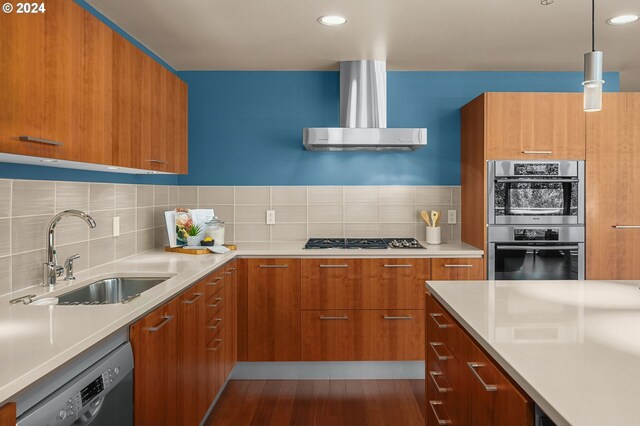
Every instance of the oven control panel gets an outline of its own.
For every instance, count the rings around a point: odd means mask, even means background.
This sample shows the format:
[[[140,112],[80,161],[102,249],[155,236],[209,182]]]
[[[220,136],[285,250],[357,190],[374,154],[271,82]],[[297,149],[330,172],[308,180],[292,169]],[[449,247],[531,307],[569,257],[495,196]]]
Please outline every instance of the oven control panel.
[[[550,228],[546,229],[540,228],[515,228],[513,231],[513,241],[559,241],[559,236],[560,232],[558,228]]]

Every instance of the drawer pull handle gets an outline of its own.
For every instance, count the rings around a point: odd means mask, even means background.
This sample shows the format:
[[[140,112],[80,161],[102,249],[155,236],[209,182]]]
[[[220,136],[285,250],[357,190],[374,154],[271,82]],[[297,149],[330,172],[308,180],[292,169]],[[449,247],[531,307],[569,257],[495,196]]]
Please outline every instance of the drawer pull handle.
[[[223,273],[226,275],[232,275],[233,273],[234,272],[226,271]]]
[[[145,161],[155,164],[168,164],[168,161],[164,160],[153,159],[149,159]]]
[[[384,264],[384,267],[387,268],[410,268],[414,265],[410,264]]]
[[[193,298],[189,300],[183,301],[183,303],[188,304],[192,304],[196,302],[203,294],[204,293],[193,293],[194,297]]]
[[[613,227],[616,229],[640,229],[640,225],[614,225]]]
[[[348,264],[320,264],[319,267],[322,268],[348,268]]]
[[[20,141],[29,142],[40,143],[55,146],[62,146],[65,144],[62,142],[41,138],[34,137],[28,136],[20,136],[18,137]]]
[[[347,316],[320,316],[319,319],[322,320],[347,320],[350,318]]]
[[[433,401],[429,401],[429,403],[436,419],[438,425],[445,425],[452,424],[451,420],[447,419],[441,419],[438,414],[436,408],[436,406],[440,406],[444,404],[440,401],[435,401],[431,400]]]
[[[223,339],[214,339],[213,341],[217,343],[214,347],[207,347],[206,349],[210,351],[217,351],[220,347],[223,341]]]
[[[444,267],[447,268],[470,268],[474,266],[470,264],[469,264],[445,264]]]
[[[162,328],[174,318],[174,316],[172,315],[165,315],[161,317],[163,320],[161,323],[154,327],[151,327],[147,328],[148,331],[155,332],[159,331]]]
[[[440,313],[429,313],[430,317],[431,317],[438,327],[438,328],[442,329],[452,327],[452,324],[444,323],[439,322],[436,318],[444,317],[444,315]]]
[[[533,151],[525,150],[521,152],[524,154],[534,154],[532,155],[539,154],[544,154],[549,155],[553,153],[552,151]]]
[[[438,360],[442,361],[446,361],[447,360],[452,359],[452,356],[445,355],[441,355],[437,350],[436,347],[444,346],[444,343],[440,342],[428,342],[431,347]]]
[[[222,297],[218,297],[214,299],[218,301],[218,302],[214,304],[208,304],[208,307],[214,308],[218,307],[223,300],[223,298]]]
[[[389,316],[385,315],[382,317],[386,320],[410,320],[415,319],[411,316]]]
[[[468,365],[474,375],[484,388],[487,392],[493,392],[497,391],[497,386],[495,385],[486,384],[479,374],[477,370],[478,369],[485,366],[484,364],[472,362],[467,362]]]
[[[452,391],[452,388],[448,387],[440,387],[438,383],[437,382],[436,376],[439,377],[441,376],[444,377],[444,374],[441,372],[439,372],[432,371],[428,373],[436,388],[439,393],[444,393]]]
[[[218,284],[222,279],[221,277],[219,278],[217,278],[213,281],[206,284],[208,286],[217,286]]]
[[[207,326],[208,329],[218,329],[223,320],[222,318],[216,318],[215,321],[216,325]]]
[[[284,264],[262,265],[262,264],[258,266],[261,268],[288,268],[288,264]]]
[[[234,267],[232,267],[228,269],[230,270],[228,271],[235,271],[238,269]]]

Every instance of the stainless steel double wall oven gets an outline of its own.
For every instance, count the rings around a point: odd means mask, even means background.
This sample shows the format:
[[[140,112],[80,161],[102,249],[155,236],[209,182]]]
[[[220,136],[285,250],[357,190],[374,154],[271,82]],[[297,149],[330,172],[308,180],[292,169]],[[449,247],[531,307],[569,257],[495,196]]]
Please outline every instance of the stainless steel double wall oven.
[[[526,161],[515,160],[511,161],[488,161],[488,279],[505,280],[544,279],[549,280],[584,279],[585,262],[584,245],[585,238],[584,229],[584,161]]]

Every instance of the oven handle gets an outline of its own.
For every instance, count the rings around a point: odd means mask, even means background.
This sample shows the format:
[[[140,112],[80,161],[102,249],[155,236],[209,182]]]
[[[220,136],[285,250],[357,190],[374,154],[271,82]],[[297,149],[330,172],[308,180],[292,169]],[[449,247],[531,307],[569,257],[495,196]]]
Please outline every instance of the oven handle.
[[[547,178],[495,178],[495,182],[502,183],[564,183],[579,182],[579,178],[558,178],[551,177]]]
[[[576,245],[552,246],[515,246],[517,245],[512,246],[506,245],[502,246],[500,245],[496,245],[496,250],[520,251],[521,250],[533,249],[542,251],[559,250],[578,250],[580,246]]]

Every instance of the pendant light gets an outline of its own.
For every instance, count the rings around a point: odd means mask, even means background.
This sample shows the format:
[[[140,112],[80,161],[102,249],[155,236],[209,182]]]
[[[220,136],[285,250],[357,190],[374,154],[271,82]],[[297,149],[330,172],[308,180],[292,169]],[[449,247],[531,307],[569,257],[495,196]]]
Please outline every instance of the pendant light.
[[[584,58],[584,79],[583,83],[584,89],[584,112],[594,112],[601,111],[602,107],[602,87],[604,83],[603,76],[603,52],[595,50],[595,0],[592,0],[592,51],[585,53]]]

